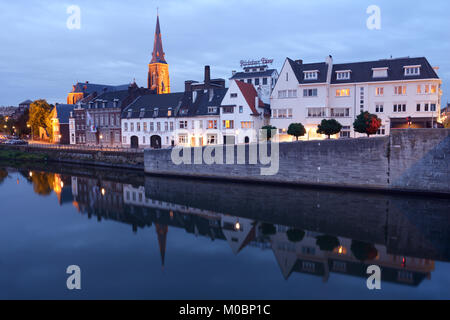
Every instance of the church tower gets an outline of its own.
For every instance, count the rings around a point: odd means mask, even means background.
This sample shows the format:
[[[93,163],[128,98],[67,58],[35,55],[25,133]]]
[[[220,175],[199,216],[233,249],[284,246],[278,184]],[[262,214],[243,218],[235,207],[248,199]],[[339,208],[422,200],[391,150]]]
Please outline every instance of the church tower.
[[[155,91],[156,94],[165,94],[170,93],[170,89],[169,66],[165,59],[165,54],[163,50],[161,34],[159,18],[159,13],[157,16],[157,20],[154,43],[154,47],[151,61],[149,65],[148,80],[148,88]]]

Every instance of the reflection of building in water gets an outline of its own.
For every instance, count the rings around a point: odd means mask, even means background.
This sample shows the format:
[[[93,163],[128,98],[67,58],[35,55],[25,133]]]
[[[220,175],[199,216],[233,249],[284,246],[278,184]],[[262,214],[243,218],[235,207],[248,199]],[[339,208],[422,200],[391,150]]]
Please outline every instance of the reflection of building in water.
[[[366,270],[369,265],[375,264],[382,268],[382,280],[414,286],[418,285],[425,279],[430,279],[434,266],[434,261],[430,260],[396,255],[387,253],[387,247],[383,245],[375,245],[337,236],[328,236],[318,232],[295,230],[288,226],[264,224],[248,218],[238,217],[189,206],[156,200],[146,195],[144,186],[125,185],[121,183],[83,177],[64,177],[57,174],[44,175],[36,173],[30,175],[30,179],[35,185],[35,191],[45,195],[49,189],[57,193],[59,203],[65,203],[73,200],[74,206],[82,213],[87,213],[89,217],[96,215],[99,221],[104,219],[117,221],[131,225],[135,233],[140,228],[147,228],[154,224],[162,266],[165,266],[167,237],[169,233],[169,227],[181,228],[196,236],[208,237],[213,241],[217,239],[226,240],[229,244],[233,253],[238,254],[247,246],[265,249],[272,249],[284,277],[288,279],[293,272],[321,276],[325,282],[332,273],[343,274],[367,278]]]
[[[388,254],[385,246],[365,244],[368,251],[367,260],[362,261],[355,257],[358,253],[357,245],[364,242],[355,241],[347,238],[326,236],[322,236],[318,234],[307,232],[303,240],[296,243],[289,240],[286,232],[288,227],[278,226],[278,230],[276,234],[271,237],[272,248],[283,275],[287,279],[294,272],[304,273],[323,277],[324,281],[328,280],[330,272],[367,278],[367,267],[370,265],[376,265],[381,267],[382,271],[382,280],[385,281],[417,286],[426,278],[430,279],[432,270],[434,272],[434,261],[425,259],[406,257]],[[330,239],[336,238],[337,242],[325,250],[321,250],[319,239],[323,239],[326,237]],[[326,246],[326,242],[322,245]]]

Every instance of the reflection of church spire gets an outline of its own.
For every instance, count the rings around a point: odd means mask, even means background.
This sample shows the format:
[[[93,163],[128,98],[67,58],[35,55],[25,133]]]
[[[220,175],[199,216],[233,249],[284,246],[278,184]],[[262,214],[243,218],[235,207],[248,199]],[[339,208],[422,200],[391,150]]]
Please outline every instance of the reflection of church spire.
[[[163,225],[155,224],[157,234],[158,238],[159,247],[160,251],[162,264],[162,268],[164,269],[165,263],[166,240],[167,239],[168,227],[167,225]]]

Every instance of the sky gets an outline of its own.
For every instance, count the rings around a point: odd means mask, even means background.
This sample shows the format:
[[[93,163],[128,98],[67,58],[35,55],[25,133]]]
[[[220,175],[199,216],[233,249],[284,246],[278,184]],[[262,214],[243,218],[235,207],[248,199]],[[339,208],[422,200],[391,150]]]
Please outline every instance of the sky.
[[[45,98],[51,103],[63,103],[76,81],[116,85],[131,83],[134,78],[139,86],[146,86],[148,66],[152,54],[157,10],[159,8],[163,44],[170,70],[172,92],[184,90],[184,80],[203,80],[204,66],[211,65],[212,77],[230,79],[232,70],[240,70],[240,60],[268,58],[274,59],[273,67],[280,70],[286,58],[303,59],[305,63],[324,61],[326,56],[332,55],[335,63],[351,62],[410,56],[426,56],[432,65],[440,68],[438,73],[443,81],[443,105],[449,100],[450,62],[450,21],[448,17],[450,2],[446,0],[423,1],[383,0],[313,0],[141,0],[125,1],[87,0],[55,1],[46,0],[34,1],[28,0],[14,1],[0,0],[0,105],[17,105],[24,100]],[[365,22],[370,16],[366,11],[370,5],[377,5],[381,11],[381,29],[370,31]],[[66,24],[71,15],[66,9],[73,5],[80,7],[80,29],[69,29]]]

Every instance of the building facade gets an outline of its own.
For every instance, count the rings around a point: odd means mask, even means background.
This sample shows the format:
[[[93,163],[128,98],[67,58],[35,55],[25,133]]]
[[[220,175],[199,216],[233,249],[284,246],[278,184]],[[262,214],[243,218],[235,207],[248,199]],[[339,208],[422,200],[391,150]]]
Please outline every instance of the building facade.
[[[307,133],[302,139],[325,139],[323,135],[317,134],[317,127],[323,119],[335,119],[341,123],[343,127],[339,137],[356,137],[363,136],[353,131],[353,122],[360,113],[366,111],[377,115],[383,122],[378,134],[383,135],[389,135],[391,129],[406,128],[411,127],[415,128],[434,127],[439,119],[441,98],[441,81],[436,73],[436,69],[431,66],[426,58],[405,58],[341,64],[333,64],[333,59],[330,55],[324,62],[304,64],[302,60],[294,61],[288,58],[285,62],[271,97],[271,124],[279,129],[281,141],[292,141],[293,137],[286,135],[290,123],[300,122],[305,126]],[[411,117],[411,124],[406,120]]]
[[[243,72],[239,72],[233,71],[230,80],[237,80],[242,81],[246,83],[252,84],[257,91],[259,95],[263,102],[269,104],[273,89],[274,88],[278,78],[278,73],[276,69],[269,69],[268,64],[258,64],[254,65],[246,66],[243,68]]]
[[[53,139],[52,143],[59,144],[70,144],[70,117],[73,112],[75,105],[60,104],[56,104],[52,111],[51,116],[51,120],[53,132]]]

